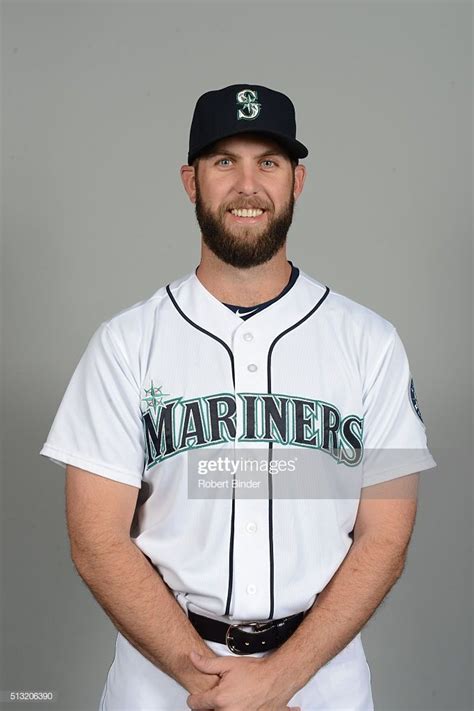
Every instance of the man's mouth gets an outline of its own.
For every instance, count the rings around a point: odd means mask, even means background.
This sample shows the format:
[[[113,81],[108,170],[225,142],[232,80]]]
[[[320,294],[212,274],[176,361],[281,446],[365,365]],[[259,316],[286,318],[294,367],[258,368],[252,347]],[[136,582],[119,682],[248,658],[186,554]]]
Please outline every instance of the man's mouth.
[[[249,208],[247,209],[236,209],[228,210],[229,213],[235,221],[240,222],[253,223],[257,222],[262,219],[266,211],[258,208]]]

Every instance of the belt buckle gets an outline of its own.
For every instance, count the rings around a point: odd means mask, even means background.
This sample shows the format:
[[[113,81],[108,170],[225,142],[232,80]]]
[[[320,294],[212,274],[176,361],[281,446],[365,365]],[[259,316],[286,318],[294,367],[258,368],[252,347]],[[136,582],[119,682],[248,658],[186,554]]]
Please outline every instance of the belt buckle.
[[[228,640],[232,638],[231,631],[234,629],[239,629],[242,627],[249,627],[256,628],[257,632],[248,632],[248,634],[258,634],[261,632],[265,631],[273,626],[273,621],[269,621],[265,622],[254,622],[234,624],[229,625],[226,631],[225,641],[227,646],[229,650],[236,654],[243,655],[247,654],[246,650],[241,650],[233,644],[233,642]]]

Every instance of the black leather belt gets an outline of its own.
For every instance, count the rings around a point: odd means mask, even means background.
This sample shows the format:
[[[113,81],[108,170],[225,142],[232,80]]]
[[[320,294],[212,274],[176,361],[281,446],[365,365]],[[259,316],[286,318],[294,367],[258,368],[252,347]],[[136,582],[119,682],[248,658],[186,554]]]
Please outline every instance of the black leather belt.
[[[261,622],[250,622],[230,625],[218,620],[212,619],[188,610],[188,618],[194,627],[203,639],[227,645],[230,651],[236,654],[250,654],[270,650],[278,647],[286,641],[294,632],[302,621],[308,610],[286,617],[274,620],[269,620]],[[245,631],[242,627],[251,627],[253,631]]]

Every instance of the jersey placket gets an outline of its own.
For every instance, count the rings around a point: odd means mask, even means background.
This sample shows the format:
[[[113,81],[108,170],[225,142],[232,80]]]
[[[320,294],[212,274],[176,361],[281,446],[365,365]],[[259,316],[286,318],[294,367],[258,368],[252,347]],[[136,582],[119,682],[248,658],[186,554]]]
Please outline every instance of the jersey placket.
[[[264,619],[268,616],[270,607],[270,551],[268,493],[267,475],[261,471],[255,475],[237,470],[235,475],[236,483],[253,481],[256,485],[255,489],[236,488],[234,492],[235,498],[233,566],[233,590],[230,614],[238,620]],[[241,395],[248,393],[267,393],[266,357],[268,348],[259,329],[253,327],[251,318],[241,323],[234,333],[232,347],[234,356],[236,407],[236,426],[235,459],[238,461],[256,458],[257,464],[265,460],[268,452],[268,442],[247,442],[240,440],[246,432],[247,425],[245,404]]]

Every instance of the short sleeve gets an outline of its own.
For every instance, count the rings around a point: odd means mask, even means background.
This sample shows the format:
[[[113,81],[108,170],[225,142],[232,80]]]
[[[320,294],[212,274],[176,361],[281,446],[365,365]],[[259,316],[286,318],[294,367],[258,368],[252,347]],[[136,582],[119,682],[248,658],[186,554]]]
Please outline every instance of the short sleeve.
[[[416,396],[414,384],[406,351],[397,331],[393,328],[372,371],[367,379],[363,396],[363,410],[364,414],[363,433],[364,454],[363,461],[363,487],[437,466],[427,446],[427,432]]]
[[[70,380],[40,454],[63,467],[70,464],[99,475],[141,488],[141,484],[144,467],[144,439],[140,406],[140,388],[115,337],[107,323],[103,322],[92,336]]]

